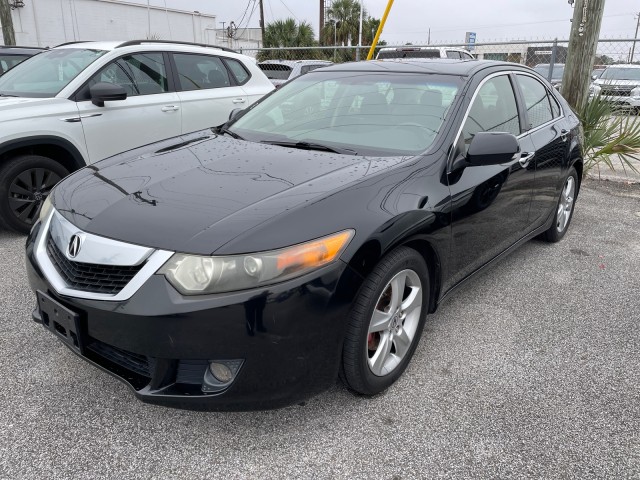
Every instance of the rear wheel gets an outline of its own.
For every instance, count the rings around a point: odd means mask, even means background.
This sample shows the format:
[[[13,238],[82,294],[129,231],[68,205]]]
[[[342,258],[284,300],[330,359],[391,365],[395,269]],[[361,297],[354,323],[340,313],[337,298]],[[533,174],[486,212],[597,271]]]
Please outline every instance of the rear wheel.
[[[33,224],[37,220],[39,211],[42,204],[55,184],[67,175],[68,171],[60,164],[49,158],[37,155],[23,155],[6,161],[0,169],[0,220],[3,224],[16,231],[23,233],[28,233]]]
[[[578,189],[578,174],[572,166],[566,179],[557,204],[556,211],[553,222],[550,228],[540,236],[541,238],[549,242],[555,243],[561,240],[568,230],[572,217]]]
[[[344,344],[341,375],[344,382],[349,388],[360,394],[373,395],[382,392],[401,376],[412,357],[420,338],[428,308],[429,294],[429,279],[427,266],[422,256],[413,249],[406,247],[399,247],[387,255],[367,278],[350,314],[349,324]]]

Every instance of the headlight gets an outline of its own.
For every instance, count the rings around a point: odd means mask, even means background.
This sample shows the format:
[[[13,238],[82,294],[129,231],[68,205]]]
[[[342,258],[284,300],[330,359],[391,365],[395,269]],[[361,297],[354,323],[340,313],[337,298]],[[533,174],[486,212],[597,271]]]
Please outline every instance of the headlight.
[[[51,200],[51,195],[48,195],[42,204],[40,208],[39,217],[39,221],[42,221],[47,218],[47,217],[53,208],[53,206]]]
[[[590,95],[595,96],[599,95],[601,91],[601,87],[597,85],[594,84],[590,86],[589,91]]]
[[[192,295],[227,292],[248,289],[283,281],[305,274],[330,263],[338,258],[354,235],[354,230],[347,230],[319,239],[274,251],[224,257],[220,256],[200,256],[176,253],[158,270],[183,295]]]

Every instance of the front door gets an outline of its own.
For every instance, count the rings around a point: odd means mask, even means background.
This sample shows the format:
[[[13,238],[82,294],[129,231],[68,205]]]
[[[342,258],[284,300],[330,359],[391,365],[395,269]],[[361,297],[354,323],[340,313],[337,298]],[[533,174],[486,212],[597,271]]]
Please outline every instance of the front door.
[[[454,169],[449,176],[449,182],[452,201],[452,243],[450,263],[451,286],[482,266],[525,235],[529,225],[528,219],[535,176],[534,166],[531,162],[534,152],[534,147],[528,134],[519,138],[521,153],[509,162],[500,165],[470,166],[458,161],[453,162]],[[507,73],[487,78],[479,87],[465,119],[457,144],[456,160],[464,157],[475,134],[479,132],[506,132],[518,136],[523,132],[511,77]]]
[[[169,92],[164,56],[161,52],[150,52],[124,56],[108,65],[94,76],[89,82],[86,88],[100,82],[117,84],[126,89],[128,95],[126,100],[105,102],[104,107],[95,106],[90,100],[82,100],[77,103],[91,163],[118,153],[181,134],[180,100],[176,92]]]

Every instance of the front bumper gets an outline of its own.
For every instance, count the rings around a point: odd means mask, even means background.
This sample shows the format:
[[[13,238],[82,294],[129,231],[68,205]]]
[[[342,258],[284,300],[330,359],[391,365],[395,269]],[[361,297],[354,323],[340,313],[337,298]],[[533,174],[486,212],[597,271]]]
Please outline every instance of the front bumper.
[[[38,229],[36,225],[26,244],[26,268],[31,289],[43,292],[77,314],[81,348],[72,350],[83,358],[125,382],[133,389],[138,398],[146,402],[182,408],[221,410],[242,410],[276,408],[302,401],[330,387],[337,379],[347,315],[362,279],[343,262],[336,262],[312,274],[269,287],[236,293],[186,297],[181,295],[160,275],[152,275],[131,298],[123,301],[112,301],[76,298],[59,294],[45,277],[35,258],[34,243]],[[203,391],[203,379],[210,360],[242,360],[242,366],[232,383],[222,391],[214,393]],[[37,307],[33,316],[36,322],[43,323]]]

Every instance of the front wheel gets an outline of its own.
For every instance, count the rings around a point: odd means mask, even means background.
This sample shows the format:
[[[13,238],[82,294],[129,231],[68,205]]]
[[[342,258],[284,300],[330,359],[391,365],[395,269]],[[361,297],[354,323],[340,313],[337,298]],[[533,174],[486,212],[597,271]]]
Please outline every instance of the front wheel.
[[[407,247],[399,247],[384,257],[365,281],[350,313],[349,324],[344,343],[341,376],[344,382],[351,390],[364,395],[372,395],[382,392],[392,384],[401,376],[411,359],[419,341],[424,324],[429,302],[429,278],[427,264],[419,252]]]
[[[559,241],[563,238],[567,231],[571,221],[574,209],[575,202],[578,190],[578,176],[575,168],[571,167],[570,169],[559,198],[553,222],[550,228],[541,235],[542,239],[554,243]]]
[[[0,221],[9,228],[21,233],[28,233],[38,216],[41,205],[55,185],[69,173],[62,165],[51,159],[37,155],[23,155],[6,161],[0,169]]]

